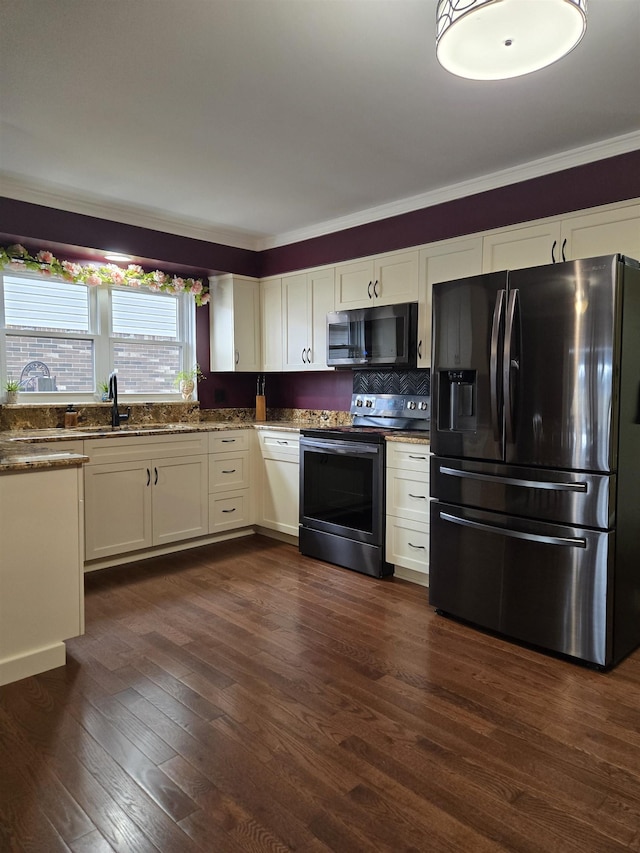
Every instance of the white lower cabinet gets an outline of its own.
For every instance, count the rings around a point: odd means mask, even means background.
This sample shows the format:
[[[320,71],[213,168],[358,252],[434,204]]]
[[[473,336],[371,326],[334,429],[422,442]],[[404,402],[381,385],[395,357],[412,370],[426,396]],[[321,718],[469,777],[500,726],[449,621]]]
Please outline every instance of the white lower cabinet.
[[[299,532],[299,433],[295,431],[277,430],[258,430],[259,448],[259,464],[261,491],[260,509],[258,515],[258,524],[266,528],[298,538]]]
[[[386,560],[396,566],[396,575],[428,586],[429,546],[429,444],[396,441],[387,443],[386,500]]]
[[[82,576],[82,473],[80,468],[66,467],[54,469],[10,472],[0,475],[0,686],[63,665],[66,657],[64,640],[80,635],[84,629],[84,590]]]
[[[183,436],[155,436],[132,438],[115,437],[85,442],[85,452],[92,461],[84,469],[85,503],[85,561],[91,561],[203,536],[209,533],[208,502],[208,463],[206,434],[195,433]]]
[[[225,430],[209,434],[209,533],[213,534],[243,527],[253,523],[250,456],[252,430]]]

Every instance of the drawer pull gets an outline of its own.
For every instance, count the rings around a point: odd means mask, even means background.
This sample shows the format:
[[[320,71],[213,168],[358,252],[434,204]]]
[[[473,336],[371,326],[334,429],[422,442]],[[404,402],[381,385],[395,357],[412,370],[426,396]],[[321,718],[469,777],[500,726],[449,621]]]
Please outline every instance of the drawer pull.
[[[415,499],[426,500],[427,498],[427,496],[421,495],[416,495],[409,493],[409,497]]]
[[[413,543],[409,542],[408,543],[409,547],[410,547],[416,550],[426,550],[426,546],[422,545],[414,545]]]
[[[225,474],[231,474],[236,472],[236,469],[230,469],[228,470],[223,470],[222,473]]]
[[[284,440],[277,440],[277,443],[280,445],[288,445],[288,441]]]
[[[229,438],[225,439],[221,439],[221,443],[235,443],[236,439],[234,438]]]
[[[235,507],[231,509],[225,509],[221,511],[224,513],[231,513],[236,511],[236,509]]]
[[[427,457],[414,455],[409,454],[409,458],[411,459],[425,461]]]

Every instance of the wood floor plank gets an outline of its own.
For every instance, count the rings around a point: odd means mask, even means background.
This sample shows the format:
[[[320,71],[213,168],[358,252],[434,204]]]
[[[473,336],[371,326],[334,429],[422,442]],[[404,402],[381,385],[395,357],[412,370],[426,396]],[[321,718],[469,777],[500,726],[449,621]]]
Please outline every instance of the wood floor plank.
[[[0,688],[0,849],[13,852],[70,850],[74,853],[264,853],[599,853],[640,852],[640,652],[634,652],[613,671],[604,675],[433,614],[424,589],[397,579],[379,580],[303,557],[288,544],[255,535],[86,575],[86,635],[67,642],[67,666]]]

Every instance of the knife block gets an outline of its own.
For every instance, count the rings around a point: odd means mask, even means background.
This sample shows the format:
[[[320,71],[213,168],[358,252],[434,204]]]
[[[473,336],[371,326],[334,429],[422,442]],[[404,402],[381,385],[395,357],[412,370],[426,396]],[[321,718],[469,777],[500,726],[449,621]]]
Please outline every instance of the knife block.
[[[256,421],[266,421],[266,397],[263,395],[256,395],[256,413],[255,417]]]

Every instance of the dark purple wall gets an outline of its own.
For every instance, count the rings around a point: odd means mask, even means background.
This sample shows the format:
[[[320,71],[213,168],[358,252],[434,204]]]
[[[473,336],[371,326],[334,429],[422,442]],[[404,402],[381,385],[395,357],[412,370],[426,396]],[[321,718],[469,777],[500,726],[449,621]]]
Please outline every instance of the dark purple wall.
[[[0,198],[0,242],[24,242],[28,248],[47,248],[61,253],[62,257],[92,259],[99,257],[100,250],[117,249],[132,255],[145,266],[154,264],[170,272],[201,276],[218,271],[259,277],[348,260],[385,251],[389,251],[638,197],[640,193],[640,150],[515,184],[327,235],[259,253],[4,198]],[[351,372],[269,374],[267,381],[267,405],[273,407],[347,410],[352,388]],[[196,309],[197,360],[208,378],[198,387],[202,408],[254,406],[256,374],[209,374],[209,307]]]
[[[640,196],[640,151],[636,151],[500,188],[293,244],[267,250],[262,253],[261,275],[268,276],[413,246],[513,224],[634,198]]]
[[[62,257],[86,257],[91,260],[108,250],[117,250],[133,256],[146,266],[156,265],[167,271],[201,276],[216,272],[227,271],[250,276],[260,276],[260,256],[256,252],[130,225],[0,197],[0,241],[5,242],[18,242],[26,244],[27,248],[45,248],[66,253]]]

